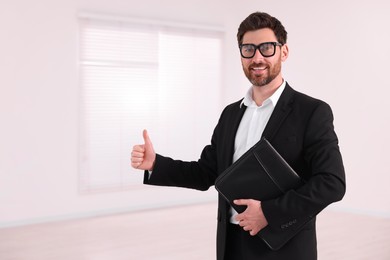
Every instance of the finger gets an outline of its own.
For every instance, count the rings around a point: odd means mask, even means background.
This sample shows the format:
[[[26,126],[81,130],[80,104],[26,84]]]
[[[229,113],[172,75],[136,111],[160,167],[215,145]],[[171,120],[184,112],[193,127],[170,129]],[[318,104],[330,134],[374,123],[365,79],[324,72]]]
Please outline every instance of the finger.
[[[251,228],[248,226],[244,226],[243,229],[245,231],[251,231]]]
[[[244,227],[248,224],[244,221],[239,221],[239,224],[238,225],[242,227]]]
[[[244,213],[239,213],[241,214],[237,214],[235,217],[235,220],[239,222],[240,223],[242,223],[244,220]]]
[[[136,145],[134,146],[133,147],[133,151],[140,152],[144,152],[145,150],[144,145]]]
[[[142,163],[143,162],[132,162],[131,165],[133,168],[138,169]]]
[[[132,157],[131,160],[132,163],[142,163],[143,161],[143,157]]]
[[[251,236],[255,236],[260,230],[257,229],[253,229],[249,232]]]
[[[144,152],[140,152],[136,151],[133,150],[131,154],[131,157],[134,158],[143,158],[144,156]]]

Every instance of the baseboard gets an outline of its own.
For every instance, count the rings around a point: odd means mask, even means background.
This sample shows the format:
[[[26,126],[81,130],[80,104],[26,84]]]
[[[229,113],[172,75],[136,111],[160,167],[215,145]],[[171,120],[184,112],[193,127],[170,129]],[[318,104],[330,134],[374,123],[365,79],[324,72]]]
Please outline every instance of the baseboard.
[[[370,216],[385,218],[390,218],[390,213],[389,211],[385,211],[373,210],[356,208],[350,207],[346,207],[342,205],[333,204],[327,207],[331,210],[337,211],[354,214]]]
[[[174,207],[188,206],[209,203],[215,203],[217,208],[217,202],[215,198],[204,198],[200,199],[199,198],[191,200],[186,200],[168,201],[163,203],[153,204],[149,204],[133,206],[122,208],[116,208],[85,212],[73,214],[52,216],[32,219],[25,219],[17,221],[4,222],[0,222],[0,228],[7,228],[24,226],[29,225],[34,225],[46,223],[75,220],[96,217],[106,216],[116,214],[121,214],[135,212],[155,210],[160,209]]]

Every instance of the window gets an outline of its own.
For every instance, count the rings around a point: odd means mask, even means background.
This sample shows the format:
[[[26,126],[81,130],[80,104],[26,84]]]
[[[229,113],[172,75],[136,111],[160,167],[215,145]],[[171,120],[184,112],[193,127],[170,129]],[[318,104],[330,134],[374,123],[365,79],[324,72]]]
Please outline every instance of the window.
[[[148,129],[157,152],[179,159],[195,160],[199,157],[201,150],[209,141],[220,112],[220,92],[222,88],[221,68],[222,62],[223,35],[220,30],[197,28],[186,26],[120,19],[106,19],[89,16],[80,17],[80,85],[81,89],[80,140],[80,184],[81,192],[89,192],[126,189],[141,185],[143,176],[141,172],[130,167],[130,152],[134,144],[142,143],[142,129]]]

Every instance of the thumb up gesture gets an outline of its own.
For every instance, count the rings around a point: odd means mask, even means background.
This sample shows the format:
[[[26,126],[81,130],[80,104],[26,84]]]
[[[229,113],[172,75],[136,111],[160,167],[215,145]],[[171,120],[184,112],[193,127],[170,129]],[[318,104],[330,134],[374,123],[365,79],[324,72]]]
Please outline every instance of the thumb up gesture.
[[[134,168],[142,170],[147,170],[152,171],[156,157],[156,154],[153,147],[152,143],[146,130],[144,130],[143,133],[144,144],[136,145],[134,146],[132,151],[131,154],[131,166]]]

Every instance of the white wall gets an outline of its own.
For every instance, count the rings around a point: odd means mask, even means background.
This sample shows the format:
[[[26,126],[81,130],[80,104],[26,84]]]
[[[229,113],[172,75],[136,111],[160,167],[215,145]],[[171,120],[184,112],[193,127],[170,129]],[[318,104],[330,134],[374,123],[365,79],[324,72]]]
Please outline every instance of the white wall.
[[[73,0],[51,1],[4,0],[0,4],[0,222],[0,227],[49,220],[138,209],[164,205],[156,202],[156,195],[174,203],[186,203],[177,198],[178,189],[164,188],[138,187],[132,190],[85,195],[78,193],[78,62],[78,33],[77,14],[81,11],[218,26],[226,27],[225,76],[224,98],[227,103],[239,99],[245,92],[249,84],[242,74],[235,36],[238,25],[249,13],[258,10],[266,11],[281,19],[289,33],[290,58],[284,65],[285,77],[294,88],[327,101],[334,109],[336,130],[339,136],[347,173],[347,195],[343,201],[337,204],[338,208],[366,213],[390,216],[390,193],[387,188],[390,179],[389,168],[385,166],[388,158],[390,118],[386,101],[390,93],[389,82],[386,78],[390,51],[386,46],[390,39],[390,19],[386,14],[390,7],[388,0],[357,1],[339,1],[333,0],[320,3],[304,0],[275,2],[250,0],[230,1],[212,1],[200,0],[188,1],[170,0],[166,1],[148,0],[141,1],[103,0]],[[213,192],[203,195],[194,191],[180,191],[185,193],[191,202],[209,200],[215,197]]]

